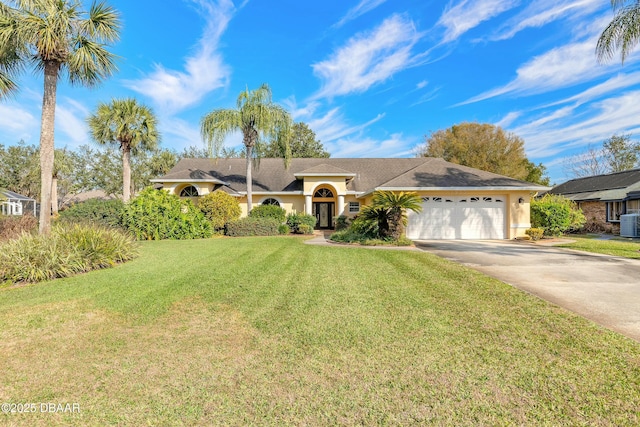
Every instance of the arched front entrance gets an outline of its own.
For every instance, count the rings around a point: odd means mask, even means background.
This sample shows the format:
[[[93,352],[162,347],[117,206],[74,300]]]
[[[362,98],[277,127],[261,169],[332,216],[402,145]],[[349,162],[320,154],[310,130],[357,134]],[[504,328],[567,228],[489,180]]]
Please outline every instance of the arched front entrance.
[[[333,187],[326,185],[321,185],[314,190],[313,199],[313,213],[316,217],[316,229],[333,229],[333,218],[335,215],[336,195],[336,191]]]

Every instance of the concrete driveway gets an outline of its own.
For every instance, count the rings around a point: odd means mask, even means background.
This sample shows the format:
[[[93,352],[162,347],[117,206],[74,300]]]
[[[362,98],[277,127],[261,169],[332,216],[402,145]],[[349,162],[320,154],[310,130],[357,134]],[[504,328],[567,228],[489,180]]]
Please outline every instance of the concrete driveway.
[[[640,261],[543,246],[526,242],[488,241],[416,241],[416,246],[424,250],[465,265],[567,309],[640,342]]]

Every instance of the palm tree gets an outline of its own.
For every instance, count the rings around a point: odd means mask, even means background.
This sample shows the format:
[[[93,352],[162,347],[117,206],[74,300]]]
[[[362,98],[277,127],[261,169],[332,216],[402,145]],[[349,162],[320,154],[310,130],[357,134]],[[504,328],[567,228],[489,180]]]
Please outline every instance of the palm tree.
[[[49,234],[51,227],[50,210],[54,155],[54,136],[57,83],[61,74],[66,73],[71,84],[94,86],[115,71],[114,55],[107,51],[105,43],[115,42],[119,36],[120,24],[117,11],[103,2],[93,3],[88,12],[83,11],[80,0],[14,0],[0,2],[0,98],[18,89],[14,78],[29,64],[33,64],[35,69],[44,71],[44,88],[41,123],[40,148],[41,180],[41,206],[39,230],[41,234]]]
[[[379,233],[382,238],[391,238],[396,241],[403,235],[407,219],[407,211],[421,212],[422,208],[422,200],[416,193],[408,192],[376,191],[373,195],[371,208],[378,213],[379,223]]]
[[[273,103],[271,90],[267,84],[263,84],[258,89],[251,91],[247,89],[237,97],[237,109],[217,109],[207,114],[201,121],[201,133],[209,148],[210,155],[216,158],[220,155],[226,136],[237,131],[242,132],[245,149],[246,167],[247,202],[248,212],[252,210],[252,176],[253,156],[259,154],[264,138],[272,138],[282,141],[286,148],[285,164],[288,164],[291,150],[288,146],[288,135],[292,120],[288,112],[278,105]]]
[[[157,128],[157,122],[155,116],[149,107],[138,103],[135,99],[130,98],[121,100],[113,99],[110,104],[100,103],[96,112],[87,119],[92,137],[100,145],[117,144],[122,154],[123,174],[123,184],[122,193],[124,202],[129,201],[131,192],[131,154],[135,155],[141,151],[150,151],[156,148],[160,137]]]
[[[611,0],[611,5],[614,12],[614,17],[599,37],[596,48],[596,54],[599,62],[604,62],[611,59],[617,50],[620,50],[622,64],[640,39],[640,0]]]

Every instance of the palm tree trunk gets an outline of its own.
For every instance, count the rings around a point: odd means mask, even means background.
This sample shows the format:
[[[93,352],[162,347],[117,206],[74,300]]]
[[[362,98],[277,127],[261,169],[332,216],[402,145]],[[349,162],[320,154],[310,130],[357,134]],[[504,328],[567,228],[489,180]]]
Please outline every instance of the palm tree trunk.
[[[60,63],[55,61],[45,61],[44,66],[44,90],[41,120],[40,151],[41,181],[39,234],[49,235],[51,231],[51,198],[54,156],[54,135],[57,80],[60,67]]]
[[[51,207],[52,213],[54,216],[58,214],[58,200],[57,181],[57,177],[53,175],[52,179],[51,196]]]
[[[251,212],[252,208],[252,154],[253,146],[249,145],[246,145],[246,175],[247,197],[247,214]]]
[[[131,178],[130,155],[130,149],[128,146],[128,144],[122,143],[122,149],[123,171],[123,202],[128,202],[130,198],[131,190]]]

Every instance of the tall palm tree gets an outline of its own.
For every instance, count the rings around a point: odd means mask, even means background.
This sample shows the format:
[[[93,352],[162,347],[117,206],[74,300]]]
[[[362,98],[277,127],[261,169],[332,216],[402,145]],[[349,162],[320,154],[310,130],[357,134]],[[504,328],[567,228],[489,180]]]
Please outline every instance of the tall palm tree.
[[[611,5],[614,12],[614,17],[599,37],[596,48],[596,54],[599,62],[604,62],[611,59],[618,49],[621,53],[621,60],[623,63],[631,51],[640,39],[640,0],[611,0]]]
[[[416,193],[408,192],[376,191],[373,195],[371,208],[379,213],[379,232],[382,238],[389,237],[397,241],[403,234],[407,219],[407,211],[421,212],[422,208],[422,200]]]
[[[118,145],[122,154],[123,174],[123,202],[129,202],[131,192],[131,154],[135,155],[140,151],[149,151],[155,149],[160,138],[157,126],[157,121],[154,114],[150,108],[139,103],[133,98],[119,100],[113,99],[110,104],[100,103],[95,114],[90,115],[88,122],[92,138],[99,144],[103,145],[114,144]]]
[[[288,143],[288,135],[292,121],[288,112],[278,105],[273,103],[271,89],[267,84],[263,84],[258,89],[251,91],[247,89],[238,95],[236,109],[217,109],[207,114],[201,121],[201,133],[209,148],[210,154],[217,159],[224,144],[224,139],[230,134],[238,131],[242,132],[245,149],[246,165],[247,199],[248,213],[252,208],[252,178],[253,156],[261,153],[259,149],[265,138],[272,138],[281,141],[286,146],[285,153],[290,154],[284,158],[287,165],[291,152]]]
[[[16,76],[31,63],[37,71],[44,71],[44,89],[41,122],[40,149],[41,178],[41,191],[40,234],[49,234],[51,227],[50,210],[54,155],[54,136],[57,83],[62,73],[66,73],[71,84],[94,86],[115,71],[114,55],[107,51],[106,44],[115,42],[119,37],[120,23],[118,13],[111,7],[102,2],[92,4],[88,12],[83,11],[80,0],[12,0],[0,2],[0,98],[17,90]]]

